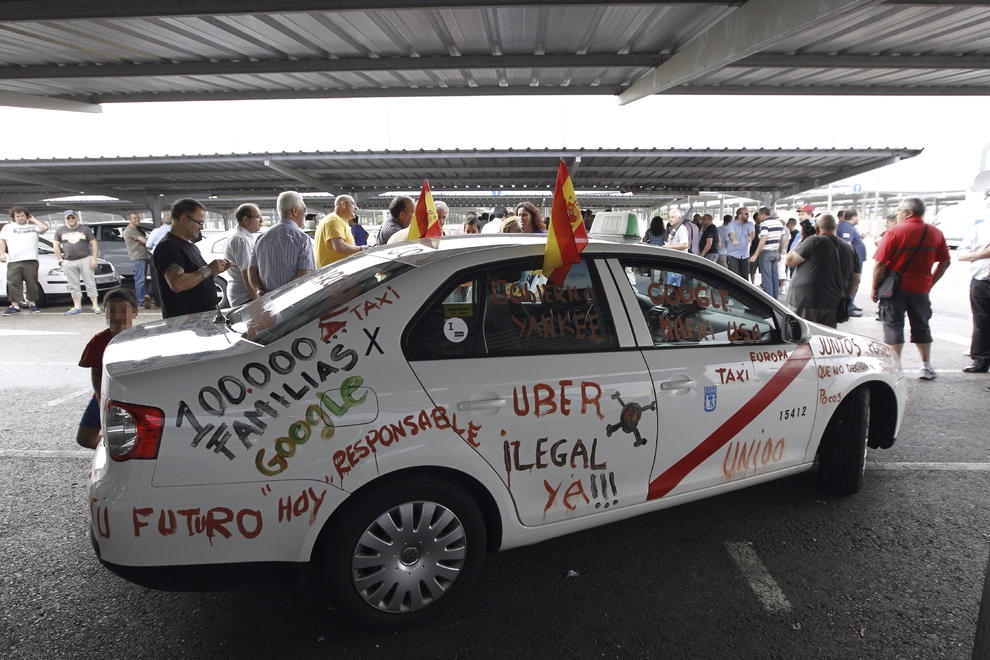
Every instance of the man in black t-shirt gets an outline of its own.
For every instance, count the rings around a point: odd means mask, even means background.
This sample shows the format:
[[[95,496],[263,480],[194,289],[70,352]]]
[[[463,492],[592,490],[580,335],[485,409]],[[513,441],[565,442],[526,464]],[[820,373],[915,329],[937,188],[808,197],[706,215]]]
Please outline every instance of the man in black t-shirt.
[[[807,237],[786,255],[786,265],[795,269],[789,291],[789,303],[798,315],[808,320],[832,327],[837,327],[837,309],[843,298],[848,296],[858,288],[861,275],[861,264],[851,245],[835,236],[837,223],[835,217],[824,212],[818,218],[819,235]]]
[[[232,265],[225,259],[215,259],[207,265],[194,241],[201,239],[206,210],[204,206],[195,199],[179,199],[172,207],[171,216],[173,220],[171,231],[156,246],[153,256],[160,291],[163,318],[167,318],[212,310],[218,305],[213,276],[225,271]]]
[[[702,216],[702,230],[699,243],[699,255],[704,257],[712,261],[716,261],[719,253],[719,239],[717,227],[715,227],[712,215],[707,213]]]

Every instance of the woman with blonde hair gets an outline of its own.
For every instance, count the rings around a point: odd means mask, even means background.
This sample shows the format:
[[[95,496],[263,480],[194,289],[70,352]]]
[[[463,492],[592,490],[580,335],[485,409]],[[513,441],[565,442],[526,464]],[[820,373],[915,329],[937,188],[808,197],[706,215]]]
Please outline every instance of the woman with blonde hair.
[[[501,233],[523,233],[522,225],[519,216],[514,215],[502,220]]]

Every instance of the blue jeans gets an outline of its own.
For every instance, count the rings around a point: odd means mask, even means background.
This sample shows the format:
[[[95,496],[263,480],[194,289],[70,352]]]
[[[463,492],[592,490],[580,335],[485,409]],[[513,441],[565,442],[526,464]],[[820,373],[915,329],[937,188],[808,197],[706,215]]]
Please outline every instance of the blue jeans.
[[[134,285],[139,307],[142,303],[144,298],[146,277],[149,261],[146,259],[133,260],[134,270]]]
[[[780,256],[779,252],[775,250],[771,251],[762,250],[758,258],[759,270],[761,277],[761,288],[772,297],[778,299],[780,292],[780,282],[778,268]]]

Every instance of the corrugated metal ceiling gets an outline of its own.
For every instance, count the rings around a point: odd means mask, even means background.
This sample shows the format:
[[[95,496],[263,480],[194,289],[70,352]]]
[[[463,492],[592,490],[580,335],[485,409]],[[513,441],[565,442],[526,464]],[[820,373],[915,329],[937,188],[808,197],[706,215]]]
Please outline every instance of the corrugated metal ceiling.
[[[280,153],[150,157],[0,161],[0,205],[36,204],[43,199],[81,194],[117,197],[127,206],[169,204],[178,197],[190,196],[207,200],[216,208],[229,208],[243,201],[266,202],[283,190],[353,194],[365,209],[384,208],[390,199],[381,194],[397,190],[418,191],[425,178],[435,190],[468,194],[473,204],[491,204],[513,192],[530,191],[537,198],[553,189],[558,159],[568,162],[576,188],[583,191],[582,203],[597,206],[645,206],[708,192],[768,201],[791,195],[918,155],[919,149],[788,149],[508,150],[404,151],[319,153]],[[100,208],[114,207],[114,203],[98,202]]]
[[[0,10],[0,104],[85,110],[110,102],[325,97],[531,94],[611,94],[627,102],[651,93],[840,94],[990,94],[990,3],[887,0],[787,0],[636,2],[500,2],[492,5],[474,0],[421,2],[389,1],[244,0],[152,1],[4,0]]]

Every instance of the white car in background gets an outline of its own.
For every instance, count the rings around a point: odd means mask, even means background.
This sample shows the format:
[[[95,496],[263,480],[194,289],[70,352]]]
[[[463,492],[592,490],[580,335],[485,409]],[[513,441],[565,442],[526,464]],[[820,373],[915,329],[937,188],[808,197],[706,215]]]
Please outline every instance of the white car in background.
[[[905,380],[897,355],[884,343],[804,321],[750,283],[701,257],[654,247],[592,240],[558,289],[541,274],[546,237],[473,235],[382,245],[334,263],[228,313],[211,312],[145,323],[115,337],[104,354],[103,441],[94,454],[87,499],[94,549],[106,568],[133,581],[163,588],[210,588],[214,580],[264,566],[321,569],[326,590],[341,613],[372,629],[393,629],[423,621],[468,592],[487,552],[529,544],[813,469],[823,490],[851,494],[862,487],[867,449],[893,446],[905,411]]]
[[[39,240],[39,270],[38,275],[41,291],[39,296],[38,305],[70,299],[70,293],[67,279],[63,270],[56,258],[53,245],[48,238],[41,236]],[[97,262],[97,269],[95,277],[99,297],[108,290],[121,285],[121,278],[112,263],[101,258]],[[2,289],[0,293],[0,303],[9,304],[6,285],[7,262],[0,262],[0,285]],[[84,298],[85,293],[83,284]]]

